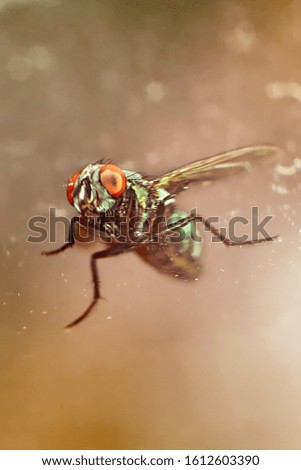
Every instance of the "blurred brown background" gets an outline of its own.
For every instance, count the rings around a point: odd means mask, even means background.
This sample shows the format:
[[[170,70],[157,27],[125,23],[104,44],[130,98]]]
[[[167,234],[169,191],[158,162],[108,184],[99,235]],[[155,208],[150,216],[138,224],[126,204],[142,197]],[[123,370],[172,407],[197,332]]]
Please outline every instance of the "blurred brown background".
[[[15,449],[86,449],[271,448],[301,448],[301,242],[300,238],[301,58],[301,5],[299,1],[188,0],[184,1],[0,0],[0,105],[1,288],[0,448]],[[65,182],[80,166],[104,156],[147,175],[158,175],[182,164],[237,146],[271,142],[286,149],[287,155],[278,171],[272,168],[220,182],[208,188],[194,187],[179,198],[179,205],[187,209],[196,207],[202,216],[220,215],[223,221],[236,213],[249,217],[251,205],[259,205],[261,214],[275,214],[269,232],[282,235],[279,241],[254,247],[226,249],[222,244],[205,244],[203,256],[204,269],[201,279],[189,284],[159,274],[132,253],[99,263],[104,299],[86,322],[67,332],[63,327],[85,310],[91,296],[89,257],[94,248],[75,248],[56,258],[42,258],[39,253],[50,244],[27,244],[27,219],[36,214],[47,215],[49,206],[70,217],[75,213],[65,197]],[[57,246],[64,239],[60,231]]]

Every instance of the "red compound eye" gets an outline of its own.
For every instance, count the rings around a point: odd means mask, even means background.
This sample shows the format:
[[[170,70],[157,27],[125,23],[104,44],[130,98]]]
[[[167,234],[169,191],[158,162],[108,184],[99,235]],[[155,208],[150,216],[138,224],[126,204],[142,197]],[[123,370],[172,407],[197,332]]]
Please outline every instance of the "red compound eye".
[[[66,191],[68,200],[71,205],[73,205],[73,192],[75,184],[79,175],[79,172],[77,172],[73,174],[73,175],[69,180],[69,181],[67,185],[67,189]]]
[[[126,177],[124,173],[121,169],[116,166],[111,164],[107,164],[102,167],[100,171],[100,182],[112,197],[117,198],[121,196],[125,190],[127,181]]]

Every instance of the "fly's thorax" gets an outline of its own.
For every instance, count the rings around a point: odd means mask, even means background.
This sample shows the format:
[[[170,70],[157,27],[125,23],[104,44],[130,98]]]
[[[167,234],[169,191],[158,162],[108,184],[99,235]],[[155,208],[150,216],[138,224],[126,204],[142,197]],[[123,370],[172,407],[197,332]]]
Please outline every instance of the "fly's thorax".
[[[188,218],[188,214],[183,211],[177,209],[174,204],[170,204],[166,209],[167,221],[167,225],[173,224],[179,222],[181,228],[175,228],[173,232],[161,230],[157,242],[142,246],[136,251],[142,258],[161,272],[187,280],[193,280],[198,278],[201,270],[201,258],[202,244],[200,238],[193,235],[198,233],[197,228],[193,226],[194,222],[189,222],[181,227],[181,222]]]

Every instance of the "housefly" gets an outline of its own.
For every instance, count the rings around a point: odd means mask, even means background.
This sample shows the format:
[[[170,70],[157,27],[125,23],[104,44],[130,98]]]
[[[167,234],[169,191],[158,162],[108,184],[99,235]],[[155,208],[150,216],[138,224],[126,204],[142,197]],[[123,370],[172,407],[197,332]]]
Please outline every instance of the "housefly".
[[[100,288],[100,280],[97,268],[97,261],[102,258],[106,258],[130,251],[134,251],[150,264],[162,272],[185,279],[195,279],[200,271],[200,260],[201,244],[189,235],[195,222],[202,222],[225,246],[238,245],[249,245],[276,238],[272,237],[240,243],[231,240],[211,224],[209,220],[200,215],[187,213],[177,208],[175,196],[193,183],[202,183],[211,182],[223,177],[233,175],[273,161],[280,153],[278,148],[270,145],[244,147],[213,156],[183,166],[154,179],[145,178],[141,174],[123,169],[110,163],[100,161],[85,166],[72,175],[67,185],[67,196],[69,203],[73,205],[79,215],[73,217],[70,224],[69,241],[56,250],[43,252],[47,256],[60,253],[75,244],[75,225],[84,226],[90,233],[99,234],[101,239],[109,244],[105,249],[93,253],[91,257],[91,266],[93,286],[93,300],[84,312],[66,327],[73,327],[86,318],[101,297]]]

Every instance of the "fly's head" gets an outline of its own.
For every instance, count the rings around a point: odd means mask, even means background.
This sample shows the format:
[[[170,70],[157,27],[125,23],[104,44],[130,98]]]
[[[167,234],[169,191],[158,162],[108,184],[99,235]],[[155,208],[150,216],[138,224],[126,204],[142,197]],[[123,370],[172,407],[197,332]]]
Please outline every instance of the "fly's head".
[[[115,165],[96,163],[88,165],[74,174],[70,179],[67,185],[67,197],[70,204],[74,206],[77,211],[82,215],[87,216],[97,216],[105,213],[113,208],[123,196],[127,188],[128,182],[125,172]]]

